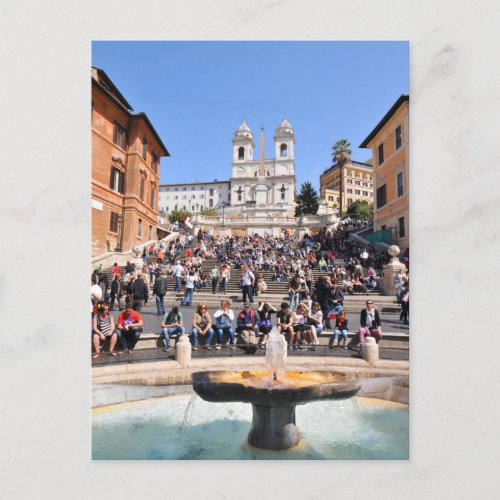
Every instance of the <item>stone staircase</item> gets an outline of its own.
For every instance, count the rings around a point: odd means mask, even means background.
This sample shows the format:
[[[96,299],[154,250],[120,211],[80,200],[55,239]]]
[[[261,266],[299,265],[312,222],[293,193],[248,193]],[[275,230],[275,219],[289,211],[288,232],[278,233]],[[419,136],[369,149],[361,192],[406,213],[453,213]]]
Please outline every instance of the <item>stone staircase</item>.
[[[242,292],[240,288],[240,279],[241,271],[237,269],[231,269],[231,276],[226,286],[226,294],[222,294],[217,290],[216,294],[212,294],[210,272],[214,265],[217,265],[217,258],[206,258],[202,264],[202,270],[207,278],[205,287],[198,291],[194,291],[193,304],[204,302],[210,307],[215,307],[219,305],[221,300],[225,298],[236,304],[242,302]],[[344,303],[344,309],[346,313],[359,312],[368,297],[375,299],[378,308],[384,313],[399,313],[400,307],[393,296],[383,296],[379,290],[366,294],[356,293],[352,295],[345,294]],[[289,285],[287,281],[279,282],[271,280],[274,272],[270,270],[259,271],[266,281],[267,287],[266,292],[254,297],[254,303],[265,301],[270,303],[278,309],[281,302],[289,300],[288,291]],[[181,303],[184,294],[175,292],[175,278],[167,274],[167,265],[160,266],[161,274],[167,279],[167,293],[165,297],[166,306],[171,307]],[[312,270],[314,284],[319,276],[326,276],[331,273],[324,271]],[[108,279],[109,286],[112,278],[112,267],[103,270]],[[186,252],[184,249],[179,256],[179,260],[186,258]],[[123,276],[124,266],[120,267]],[[147,260],[154,260],[156,257],[151,257]]]

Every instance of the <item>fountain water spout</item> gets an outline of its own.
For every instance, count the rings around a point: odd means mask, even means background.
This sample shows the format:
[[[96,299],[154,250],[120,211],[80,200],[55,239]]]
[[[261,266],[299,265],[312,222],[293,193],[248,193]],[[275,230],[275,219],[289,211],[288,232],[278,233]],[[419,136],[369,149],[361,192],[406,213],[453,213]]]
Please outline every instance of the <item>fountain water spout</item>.
[[[284,375],[286,369],[287,345],[283,335],[280,334],[277,327],[273,327],[270,333],[268,341],[266,345],[266,364],[269,371],[272,375],[273,381],[278,381],[278,375]]]

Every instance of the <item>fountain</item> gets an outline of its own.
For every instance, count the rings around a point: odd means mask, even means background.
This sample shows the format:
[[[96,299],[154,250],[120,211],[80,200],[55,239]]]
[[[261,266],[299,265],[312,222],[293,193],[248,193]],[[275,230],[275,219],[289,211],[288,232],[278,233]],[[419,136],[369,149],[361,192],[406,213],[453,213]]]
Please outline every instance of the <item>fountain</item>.
[[[210,402],[246,402],[252,404],[253,416],[251,429],[247,441],[255,447],[273,450],[285,450],[295,446],[301,441],[301,434],[295,423],[295,406],[318,400],[347,399],[355,396],[362,385],[358,380],[348,380],[345,375],[324,371],[286,371],[287,346],[284,338],[275,326],[271,332],[267,345],[266,358],[267,370],[243,371],[206,371],[192,373],[193,389],[203,399]]]

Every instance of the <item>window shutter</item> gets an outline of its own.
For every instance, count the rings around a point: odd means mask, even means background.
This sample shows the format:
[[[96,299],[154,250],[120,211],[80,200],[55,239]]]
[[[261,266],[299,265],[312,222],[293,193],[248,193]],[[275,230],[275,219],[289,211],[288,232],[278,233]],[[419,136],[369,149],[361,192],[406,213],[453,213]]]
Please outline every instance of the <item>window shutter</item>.
[[[125,193],[125,174],[122,172],[120,172],[119,175],[119,185],[120,193],[123,194]]]

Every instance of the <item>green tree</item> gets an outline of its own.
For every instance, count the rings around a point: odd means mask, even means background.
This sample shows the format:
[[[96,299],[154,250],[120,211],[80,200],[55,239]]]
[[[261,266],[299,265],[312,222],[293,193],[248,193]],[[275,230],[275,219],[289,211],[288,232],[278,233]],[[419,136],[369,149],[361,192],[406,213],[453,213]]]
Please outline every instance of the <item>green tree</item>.
[[[190,213],[184,210],[177,210],[175,209],[170,212],[170,222],[172,223],[176,221],[183,222],[191,215]]]
[[[207,207],[199,212],[201,216],[202,215],[205,216],[214,217],[218,216],[218,212],[215,209]]]
[[[356,200],[348,207],[346,212],[348,216],[355,218],[362,218],[373,219],[373,204],[371,204],[366,200]]]
[[[345,139],[339,139],[332,147],[332,160],[334,165],[337,164],[339,168],[340,175],[339,184],[339,215],[341,215],[344,199],[343,201],[344,168],[345,164],[349,162],[351,159],[352,150],[350,148],[351,144]]]
[[[301,185],[300,194],[296,196],[297,208],[296,206],[295,214],[296,216],[303,215],[316,215],[319,207],[319,198],[317,192],[312,185],[308,180]]]

